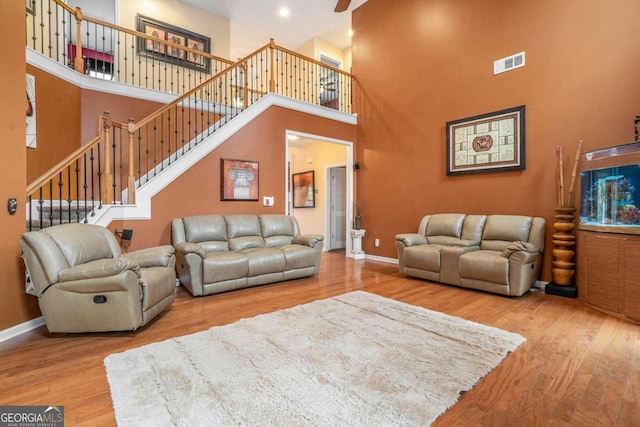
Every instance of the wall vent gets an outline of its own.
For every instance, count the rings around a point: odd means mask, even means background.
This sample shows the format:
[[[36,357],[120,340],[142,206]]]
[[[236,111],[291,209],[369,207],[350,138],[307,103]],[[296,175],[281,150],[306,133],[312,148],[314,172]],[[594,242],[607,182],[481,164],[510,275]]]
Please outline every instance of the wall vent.
[[[497,74],[512,70],[513,69],[523,67],[525,64],[525,52],[521,52],[514,55],[494,61],[494,75]]]

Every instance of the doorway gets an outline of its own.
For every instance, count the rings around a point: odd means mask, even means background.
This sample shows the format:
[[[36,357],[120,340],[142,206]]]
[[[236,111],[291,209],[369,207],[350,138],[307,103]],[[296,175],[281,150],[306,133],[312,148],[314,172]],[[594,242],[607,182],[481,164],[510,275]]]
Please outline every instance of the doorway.
[[[343,249],[346,247],[346,235],[347,231],[346,226],[346,166],[340,166],[338,167],[328,167],[327,175],[329,182],[327,186],[329,203],[327,203],[329,223],[328,250]]]
[[[320,234],[324,236],[324,252],[333,249],[344,249],[348,255],[352,244],[349,234],[353,212],[353,142],[294,131],[286,130],[286,151],[287,165],[284,179],[286,190],[285,199],[288,213],[295,216],[303,234]],[[304,173],[314,171],[314,180],[315,206],[311,208],[292,208],[291,203],[291,176],[297,173]]]

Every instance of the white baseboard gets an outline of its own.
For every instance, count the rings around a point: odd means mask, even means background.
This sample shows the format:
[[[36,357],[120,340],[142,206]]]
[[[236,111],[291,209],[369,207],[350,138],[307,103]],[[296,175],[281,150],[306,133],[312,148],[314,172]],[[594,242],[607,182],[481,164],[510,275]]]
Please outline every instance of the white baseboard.
[[[383,257],[374,255],[370,255],[368,254],[364,257],[368,260],[370,260],[384,262],[395,264],[398,264],[398,259],[393,258]]]
[[[39,317],[25,322],[4,330],[0,330],[0,343],[15,337],[19,335],[37,328],[41,326],[45,325],[44,316]]]

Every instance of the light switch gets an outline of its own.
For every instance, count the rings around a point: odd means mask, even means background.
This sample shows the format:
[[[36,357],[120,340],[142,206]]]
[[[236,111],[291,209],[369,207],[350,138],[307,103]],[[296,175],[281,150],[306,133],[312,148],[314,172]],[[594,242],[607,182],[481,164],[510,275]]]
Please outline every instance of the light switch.
[[[270,207],[274,205],[274,196],[264,196],[263,199],[263,205],[266,206]]]

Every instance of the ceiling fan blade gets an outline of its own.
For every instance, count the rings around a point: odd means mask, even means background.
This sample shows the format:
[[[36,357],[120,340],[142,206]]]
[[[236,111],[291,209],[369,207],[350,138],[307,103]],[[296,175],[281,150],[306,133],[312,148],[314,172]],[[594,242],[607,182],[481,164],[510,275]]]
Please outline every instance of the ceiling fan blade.
[[[350,4],[351,0],[338,0],[334,11],[337,12],[343,12],[347,10]]]

